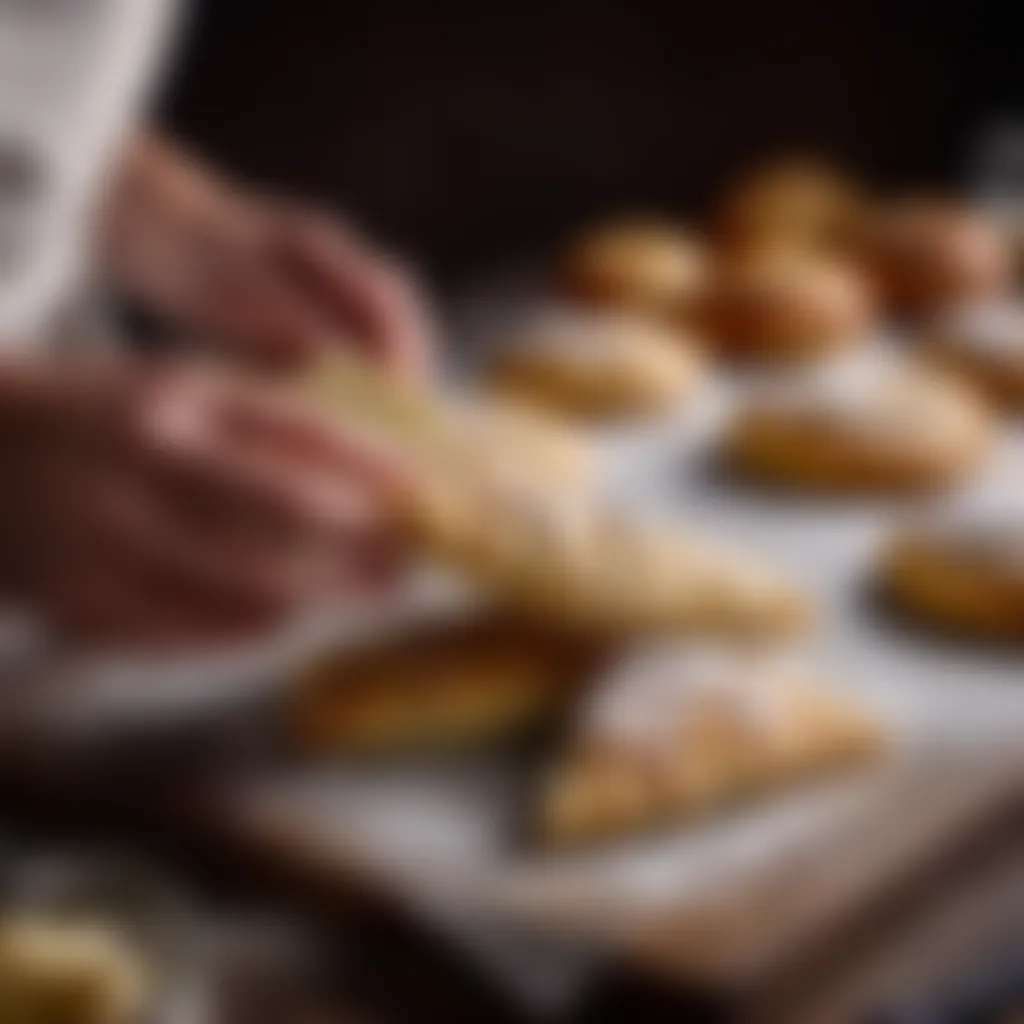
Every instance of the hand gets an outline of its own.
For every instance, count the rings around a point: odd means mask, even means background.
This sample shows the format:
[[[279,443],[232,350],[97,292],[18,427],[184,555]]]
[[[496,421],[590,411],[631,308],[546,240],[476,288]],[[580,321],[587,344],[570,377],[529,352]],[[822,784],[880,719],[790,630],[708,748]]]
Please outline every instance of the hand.
[[[129,147],[110,189],[100,222],[104,253],[114,278],[126,291],[189,328],[262,363],[286,364],[302,360],[335,343],[358,347],[401,375],[419,374],[426,366],[430,341],[427,310],[408,273],[374,251],[354,233],[318,213],[247,195],[199,167],[162,140],[143,135]]]
[[[0,367],[0,470],[6,486],[0,513],[0,593],[37,608],[62,631],[90,641],[145,645],[231,640],[270,627],[320,596],[362,590],[378,581],[391,553],[386,507],[399,478],[395,468],[354,435],[324,422],[263,385],[206,371],[119,365]]]

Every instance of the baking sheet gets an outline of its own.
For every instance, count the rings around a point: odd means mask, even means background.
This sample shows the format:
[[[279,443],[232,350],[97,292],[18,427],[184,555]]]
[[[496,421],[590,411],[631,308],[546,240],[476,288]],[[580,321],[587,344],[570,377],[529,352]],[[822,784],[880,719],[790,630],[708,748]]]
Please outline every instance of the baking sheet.
[[[994,459],[961,494],[931,501],[838,501],[768,493],[729,480],[715,466],[715,442],[735,405],[756,381],[735,377],[711,381],[694,405],[665,420],[602,431],[596,437],[604,485],[611,497],[780,564],[818,600],[823,618],[805,653],[829,676],[878,709],[892,731],[892,752],[883,764],[758,800],[715,817],[593,852],[544,858],[515,842],[528,772],[511,754],[364,767],[309,767],[245,781],[226,800],[255,842],[282,843],[289,856],[326,872],[354,872],[381,884],[457,935],[502,935],[522,927],[628,951],[679,973],[705,976],[756,969],[764,959],[807,939],[824,915],[848,911],[901,872],[909,872],[985,815],[988,806],[1019,791],[1024,775],[1024,652],[987,650],[912,631],[879,610],[870,595],[870,571],[879,546],[897,519],[954,501],[1021,506],[1024,471],[1024,434],[1011,430]],[[879,337],[854,362],[893,359],[899,340]],[[501,320],[500,303],[480,307]],[[863,858],[849,856],[871,837]]]

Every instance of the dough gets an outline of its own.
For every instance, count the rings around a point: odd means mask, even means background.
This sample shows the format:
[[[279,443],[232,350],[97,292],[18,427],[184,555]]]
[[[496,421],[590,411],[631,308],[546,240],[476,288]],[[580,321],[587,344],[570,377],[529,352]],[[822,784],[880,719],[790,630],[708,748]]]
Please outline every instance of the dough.
[[[468,744],[502,736],[539,724],[567,706],[596,657],[598,648],[536,626],[493,614],[482,619],[440,625],[363,650],[343,652],[318,659],[301,677],[290,717],[292,737],[300,751],[312,755],[364,753]]]
[[[561,257],[558,268],[558,278],[563,292],[573,299],[602,307],[674,319],[684,314],[703,288],[706,279],[707,259],[702,244],[684,230],[669,223],[653,220],[635,219],[607,223],[585,232],[571,242]]]
[[[747,793],[783,784],[797,777],[867,758],[881,748],[882,730],[872,716],[848,695],[826,686],[805,671],[769,655],[738,651],[675,646],[646,649],[627,659],[596,692],[570,734],[541,793],[537,824],[541,839],[550,844],[570,844],[601,838],[617,837],[714,808]]]
[[[857,493],[922,493],[958,483],[985,458],[992,438],[992,419],[971,391],[942,376],[922,371],[844,367],[842,372],[799,382],[754,396],[735,421],[725,444],[730,463],[742,472],[769,481],[813,490]]]
[[[1013,258],[1009,238],[994,223],[979,212],[950,201],[920,198],[891,204],[879,210],[868,234],[867,253],[879,290],[889,309],[899,316],[914,318],[926,317],[966,303],[1005,295],[1013,284]]]
[[[495,359],[492,378],[496,390],[509,397],[556,412],[591,420],[650,414],[674,408],[690,396],[699,380],[702,365],[693,345],[679,335],[646,321],[618,316],[575,316],[571,314],[547,319],[507,346]]]
[[[889,545],[880,568],[884,588],[898,604],[938,628],[953,628],[965,633],[1021,640],[1024,636],[1024,513],[999,515],[969,516],[924,524],[901,531]]]
[[[848,264],[823,256],[772,248],[726,258],[716,272],[701,307],[700,323],[716,351],[727,358],[773,361],[809,360],[827,356],[865,340],[872,323],[872,301],[864,276]]]
[[[927,358],[975,387],[999,407],[1019,411],[1024,410],[1024,305],[1011,301],[973,305],[957,310],[946,316],[925,333],[922,349]]]

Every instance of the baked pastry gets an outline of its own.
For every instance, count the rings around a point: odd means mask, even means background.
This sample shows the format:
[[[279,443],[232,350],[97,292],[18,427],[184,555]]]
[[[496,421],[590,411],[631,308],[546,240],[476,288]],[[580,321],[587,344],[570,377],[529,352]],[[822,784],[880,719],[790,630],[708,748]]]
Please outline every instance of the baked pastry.
[[[313,663],[300,678],[290,716],[291,732],[297,747],[306,754],[349,754],[452,746],[492,739],[535,726],[565,708],[598,655],[597,646],[504,616],[492,614],[480,620],[454,622],[423,630],[398,642],[375,644],[366,649],[328,655]]]
[[[146,968],[121,936],[102,924],[49,919],[31,916],[15,916],[0,920],[0,1024],[131,1024],[139,1019],[151,997],[151,982]]]
[[[705,284],[707,261],[703,247],[694,237],[675,225],[658,220],[628,219],[604,224],[583,233],[570,243],[559,261],[557,275],[563,293],[576,300],[606,308],[675,319],[685,313]]]
[[[548,483],[563,485],[579,485],[589,481],[593,467],[590,449],[581,436],[544,412],[492,396],[450,404],[448,410],[451,426],[451,458],[471,466],[488,468],[492,472],[505,472]]]
[[[977,388],[998,407],[1024,411],[1024,305],[1011,301],[968,306],[957,310],[942,318],[924,335],[923,351],[927,358]]]
[[[1005,295],[1012,286],[1014,269],[1011,244],[1005,232],[980,212],[950,201],[922,198],[892,204],[878,211],[867,237],[867,254],[878,288],[888,307],[897,315],[913,319],[933,315],[968,302],[982,301]]]
[[[551,494],[529,489],[495,486],[487,481],[448,477],[434,472],[422,475],[408,496],[407,526],[415,544],[443,564],[455,568],[506,605],[533,619],[590,634],[628,634],[665,631],[710,631],[766,633],[790,632],[806,623],[807,606],[791,586],[753,559],[717,549],[704,539],[682,533],[671,524],[650,522],[622,514],[591,498]]]
[[[872,324],[872,301],[865,278],[851,265],[828,257],[787,249],[765,248],[725,259],[718,268],[701,306],[700,323],[714,350],[728,358],[761,361],[795,361],[821,358],[846,349],[865,338]]]
[[[455,399],[405,382],[389,380],[356,360],[338,356],[322,362],[301,384],[307,396],[330,409],[343,410],[352,421],[372,433],[376,441],[412,454],[419,461],[442,463],[450,472],[483,473],[505,481],[534,481],[539,484],[578,485],[589,479],[591,466],[590,451],[582,437],[538,411],[488,397]]]
[[[619,316],[577,316],[569,314],[545,320],[504,348],[494,360],[492,383],[500,393],[522,402],[585,419],[615,418],[654,413],[673,408],[690,396],[700,376],[700,361],[692,344],[653,322]]]
[[[572,731],[542,790],[537,825],[542,842],[561,845],[626,835],[651,826],[690,817],[755,791],[782,785],[798,777],[866,759],[882,747],[882,728],[870,713],[848,696],[794,666],[757,653],[693,648],[654,648],[627,662],[595,694]]]
[[[1024,515],[957,517],[918,526],[900,532],[889,545],[880,568],[883,587],[898,605],[937,627],[985,636],[1024,640]]]
[[[745,557],[717,550],[702,539],[683,534],[669,525],[648,523],[616,513],[594,497],[553,488],[533,475],[498,471],[485,460],[452,459],[445,425],[432,413],[425,415],[421,399],[409,403],[405,390],[362,366],[339,361],[328,371],[321,369],[313,383],[331,406],[340,403],[354,416],[376,425],[407,466],[408,485],[396,499],[395,511],[413,547],[481,586],[499,602],[532,619],[590,633],[631,633],[666,630],[789,631],[803,624],[808,610],[801,596],[771,572]]]
[[[740,178],[727,190],[717,206],[713,220],[716,237],[730,250],[746,250],[765,247],[792,247],[822,252],[846,251],[855,241],[863,220],[865,201],[853,184],[833,169],[816,160],[794,157],[771,162]]]
[[[993,431],[991,417],[977,396],[956,382],[936,373],[844,367],[843,371],[769,390],[753,397],[738,416],[725,442],[729,463],[743,473],[775,483],[820,491],[859,493],[907,493],[926,492],[956,484],[978,466],[989,449]]]

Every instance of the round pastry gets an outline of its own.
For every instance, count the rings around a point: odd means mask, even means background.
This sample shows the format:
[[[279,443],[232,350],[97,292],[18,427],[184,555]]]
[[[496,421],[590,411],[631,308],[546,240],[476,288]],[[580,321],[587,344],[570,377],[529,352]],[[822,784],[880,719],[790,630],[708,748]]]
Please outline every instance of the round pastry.
[[[962,308],[940,320],[926,337],[924,346],[925,356],[976,387],[999,407],[1015,410],[1024,410],[1024,306],[1013,302],[974,305]]]
[[[674,407],[690,395],[700,375],[700,361],[694,346],[665,328],[648,321],[618,316],[569,316],[551,318],[505,349],[495,360],[492,381],[502,394],[551,410],[587,419],[613,418],[654,413]]]
[[[1024,639],[1024,515],[971,518],[922,525],[899,534],[891,543],[882,562],[881,573],[884,589],[902,607],[934,625],[976,635],[1017,639]]]
[[[892,493],[925,492],[957,483],[983,459],[991,442],[992,426],[988,411],[970,390],[943,376],[922,371],[856,373],[837,374],[764,394],[752,400],[736,421],[726,444],[730,462],[744,473],[781,484],[829,492]]]
[[[780,245],[831,251],[843,250],[853,242],[860,228],[864,212],[864,201],[850,182],[827,166],[812,160],[793,158],[768,164],[741,178],[727,191],[718,206],[714,219],[716,234],[729,249],[744,249]]]
[[[685,312],[699,294],[705,284],[707,265],[704,250],[698,241],[676,226],[658,221],[628,220],[606,224],[583,234],[570,244],[561,259],[558,274],[563,289],[570,297],[603,307],[673,318]]]
[[[868,233],[867,254],[875,275],[880,293],[896,315],[913,318],[930,315],[960,304],[1005,294],[1013,283],[1013,261],[1010,243],[1004,232],[980,213],[967,207],[940,200],[917,199],[891,205],[880,211]]]
[[[846,348],[863,338],[871,324],[872,304],[865,280],[854,268],[844,262],[789,250],[763,249],[726,260],[719,269],[702,305],[701,325],[719,352],[730,357],[760,360],[796,360],[818,358]]]

